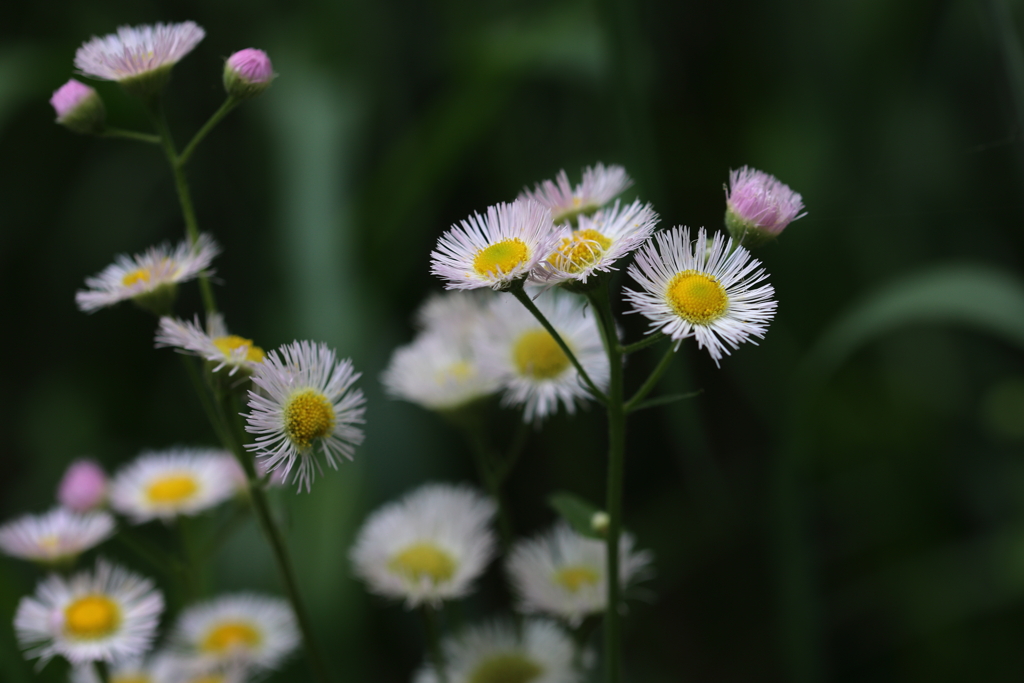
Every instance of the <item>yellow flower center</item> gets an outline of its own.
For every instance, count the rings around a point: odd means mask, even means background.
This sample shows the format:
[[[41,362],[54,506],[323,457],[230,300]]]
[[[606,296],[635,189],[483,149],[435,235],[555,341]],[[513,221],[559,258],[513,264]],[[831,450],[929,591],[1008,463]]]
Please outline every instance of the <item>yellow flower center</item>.
[[[439,385],[454,383],[461,383],[467,381],[475,375],[475,370],[472,364],[467,361],[458,361],[445,368],[437,374],[437,381]]]
[[[697,271],[687,270],[676,274],[670,281],[666,290],[666,297],[669,304],[678,315],[692,324],[707,325],[724,315],[728,307],[729,299],[725,289],[715,277]]]
[[[205,675],[194,679],[190,679],[188,683],[224,683],[225,677],[221,675]]]
[[[523,241],[517,238],[511,238],[493,244],[478,252],[473,262],[474,270],[480,275],[487,275],[508,274],[515,268],[527,260],[529,256],[529,249]]]
[[[453,576],[456,570],[455,560],[445,551],[430,543],[418,543],[408,546],[394,555],[387,566],[394,573],[402,575],[412,580],[417,581],[424,577],[428,578],[436,584],[449,579]]]
[[[183,502],[192,496],[198,491],[199,487],[194,476],[189,473],[179,473],[166,475],[150,483],[145,492],[151,503],[164,504],[171,504]]]
[[[151,279],[151,271],[147,268],[140,268],[126,273],[122,278],[122,284],[127,287],[140,282],[148,283]]]
[[[592,586],[597,584],[600,578],[599,573],[589,567],[578,565],[569,565],[558,570],[555,574],[554,581],[572,593],[576,593],[581,588],[585,586]]]
[[[472,672],[468,678],[469,683],[528,683],[540,677],[544,672],[543,668],[534,661],[518,653],[501,653],[490,657],[481,662]]]
[[[521,375],[530,377],[537,380],[550,379],[558,376],[570,366],[570,360],[551,335],[544,329],[530,330],[519,337],[513,348],[513,357],[516,368]]]
[[[151,683],[151,679],[147,675],[142,675],[128,674],[130,675],[123,676],[113,675],[110,679],[110,683]]]
[[[254,345],[251,339],[246,339],[236,335],[226,335],[228,336],[217,337],[212,340],[214,345],[226,356],[230,356],[232,352],[238,349],[245,349],[244,361],[252,363],[258,363],[263,362],[265,355],[263,350],[259,347]]]
[[[572,236],[563,238],[555,253],[550,256],[548,261],[561,270],[574,274],[597,262],[606,249],[612,244],[612,240],[606,237],[597,230],[589,229],[573,231]]]
[[[200,647],[203,651],[218,654],[226,653],[238,649],[252,649],[259,645],[261,638],[259,631],[249,624],[242,622],[225,622],[212,629],[203,640]]]
[[[315,439],[324,437],[332,432],[335,424],[335,414],[333,406],[323,394],[312,389],[306,389],[293,394],[288,400],[284,408],[284,431],[291,442],[301,450],[309,449]]]
[[[66,634],[73,639],[90,640],[103,638],[110,635],[117,629],[121,620],[120,609],[114,601],[103,595],[89,595],[73,601],[64,609],[64,629]]]

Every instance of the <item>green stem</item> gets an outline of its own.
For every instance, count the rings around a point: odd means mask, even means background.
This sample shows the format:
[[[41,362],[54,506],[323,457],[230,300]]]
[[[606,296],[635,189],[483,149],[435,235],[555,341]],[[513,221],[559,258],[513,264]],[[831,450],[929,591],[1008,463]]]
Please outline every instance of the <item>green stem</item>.
[[[156,135],[134,131],[111,127],[106,127],[102,132],[97,135],[100,137],[126,139],[144,142],[152,144],[161,144],[161,138]]]
[[[607,404],[609,450],[607,478],[606,509],[610,519],[606,534],[607,562],[607,599],[604,627],[605,680],[609,683],[618,683],[621,679],[621,630],[619,564],[619,540],[622,532],[623,512],[622,507],[626,425],[626,414],[623,398],[623,358],[618,341],[608,290],[606,286],[588,293],[589,297],[597,313],[605,348],[608,354],[610,366],[610,377]]]
[[[543,314],[525,292],[522,281],[517,281],[508,291],[512,294],[525,306],[557,343],[576,369],[595,398],[602,403],[607,402],[607,397],[593,382],[569,347]]]
[[[513,529],[510,515],[501,490],[501,485],[504,478],[495,465],[493,452],[479,424],[465,427],[465,435],[474,453],[479,478],[495,501],[498,511],[498,523],[502,550],[506,553],[511,546],[513,535]]]
[[[640,341],[624,346],[620,346],[620,352],[624,355],[628,355],[653,345],[655,344],[665,337],[664,333],[658,330],[657,332],[650,334]]]
[[[440,630],[440,626],[437,611],[428,604],[424,604],[421,609],[424,619],[426,637],[437,674],[437,678],[440,683],[447,683],[448,679],[447,675],[446,666],[441,645]]]
[[[183,168],[194,152],[198,145],[215,126],[242,101],[230,96],[229,96],[221,106],[194,136],[178,157],[177,164]]]
[[[670,345],[666,351],[658,365],[644,383],[628,401],[625,405],[625,411],[629,413],[643,400],[658,383],[671,363],[675,355],[675,349],[674,345]]]
[[[163,150],[171,167],[175,182],[176,189],[186,226],[186,234],[191,245],[195,246],[199,239],[199,229],[189,188],[184,172],[184,168],[176,151],[166,119],[161,100],[157,98],[151,104],[150,111],[153,124],[157,130]],[[217,312],[215,299],[209,279],[206,275],[200,275],[199,282],[204,305],[207,315]]]

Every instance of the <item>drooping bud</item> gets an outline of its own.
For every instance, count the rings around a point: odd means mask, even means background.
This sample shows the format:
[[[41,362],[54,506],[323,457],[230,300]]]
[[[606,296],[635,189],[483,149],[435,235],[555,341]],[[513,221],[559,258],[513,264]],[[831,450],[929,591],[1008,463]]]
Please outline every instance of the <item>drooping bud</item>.
[[[50,104],[54,107],[57,117],[56,122],[74,132],[84,134],[97,134],[103,131],[105,116],[105,108],[101,99],[95,89],[71,78],[67,83],[56,90],[50,100]]]
[[[239,99],[247,99],[261,94],[271,83],[275,77],[270,59],[264,51],[253,48],[246,48],[235,53],[226,60],[223,77],[225,89],[229,96]]]
[[[735,241],[745,247],[759,246],[777,237],[790,222],[806,215],[800,194],[793,191],[788,186],[769,174],[745,166],[738,170],[731,171],[729,186],[726,190],[727,199],[726,226]]]
[[[59,503],[63,506],[77,512],[85,512],[102,507],[105,502],[107,491],[107,477],[104,471],[95,461],[82,459],[71,464],[66,471],[59,485],[57,496]]]

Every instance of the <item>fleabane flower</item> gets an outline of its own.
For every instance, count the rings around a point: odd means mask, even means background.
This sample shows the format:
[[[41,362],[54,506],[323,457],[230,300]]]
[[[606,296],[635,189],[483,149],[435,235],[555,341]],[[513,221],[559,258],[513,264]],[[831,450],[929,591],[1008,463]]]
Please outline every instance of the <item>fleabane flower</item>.
[[[224,88],[230,96],[237,99],[248,99],[262,93],[271,83],[275,76],[269,56],[262,50],[251,48],[247,48],[234,53],[226,60],[223,75]]]
[[[75,67],[84,74],[101,80],[116,81],[134,95],[143,96],[153,95],[161,90],[169,78],[172,67],[192,50],[205,37],[205,31],[194,22],[187,21],[182,23],[147,25],[133,27],[123,26],[118,28],[117,33],[91,39],[77,49],[74,61]]]
[[[415,324],[422,334],[442,336],[462,348],[471,347],[478,328],[489,323],[490,304],[498,295],[486,289],[474,290],[450,290],[432,293],[417,310],[414,316]]]
[[[102,100],[94,89],[74,79],[70,79],[54,93],[50,100],[57,116],[57,123],[76,133],[91,134],[102,132],[105,120],[105,110]]]
[[[605,611],[607,604],[607,545],[604,541],[583,537],[564,522],[559,522],[549,531],[537,537],[520,541],[515,544],[506,562],[506,568],[518,598],[518,610],[527,613],[542,613],[563,619],[573,626],[577,626],[589,615]],[[620,587],[625,588],[642,574],[651,562],[650,553],[633,551],[634,541],[628,533],[620,536],[619,553]]]
[[[154,519],[169,521],[179,515],[194,515],[211,508],[229,499],[235,494],[237,467],[233,457],[226,451],[214,449],[189,449],[179,448],[159,452],[147,451],[116,473],[111,483],[110,502],[112,508],[138,524]]]
[[[491,323],[481,330],[478,345],[481,366],[488,372],[499,377],[503,391],[502,405],[523,407],[523,419],[527,422],[539,421],[556,412],[560,403],[570,414],[591,395],[576,368],[551,334],[518,302],[506,297],[493,301]],[[536,297],[535,304],[559,334],[601,392],[607,388],[610,374],[608,357],[604,351],[595,316],[581,298],[559,290],[549,290]]]
[[[75,667],[70,673],[70,683],[181,683],[180,667],[167,652],[160,651],[142,657],[138,656],[120,660],[108,665],[106,678],[101,677],[92,662]]]
[[[0,550],[11,556],[47,564],[57,564],[72,560],[83,552],[100,544],[115,532],[115,519],[106,512],[79,513],[63,508],[56,508],[42,515],[25,515],[0,526]]]
[[[504,290],[529,276],[532,269],[553,250],[556,239],[549,210],[535,202],[518,200],[510,204],[504,203],[489,207],[485,216],[475,214],[453,227],[439,238],[436,249],[431,252],[431,272],[445,280],[447,289],[471,289],[489,287],[495,290]]]
[[[790,222],[804,216],[802,197],[772,175],[745,166],[737,170],[730,171],[729,186],[726,190],[727,207],[725,221],[728,231],[737,243],[747,247],[760,245],[778,236]]]
[[[459,345],[443,335],[435,332],[421,335],[411,343],[395,350],[387,367],[381,376],[381,380],[389,396],[414,403],[430,410],[450,412],[495,392],[499,386],[498,377],[481,366],[472,350]]]
[[[538,280],[556,284],[577,282],[586,283],[588,278],[600,273],[615,270],[614,263],[640,246],[653,232],[657,224],[658,217],[649,204],[644,206],[638,201],[622,208],[617,200],[611,209],[599,211],[591,216],[579,215],[576,230],[566,223],[558,227],[559,240],[555,249],[548,257],[545,270],[537,270]]]
[[[759,261],[751,257],[748,251],[716,233],[709,246],[705,231],[701,227],[695,241],[691,241],[689,228],[678,227],[658,235],[637,253],[635,262],[629,266],[628,273],[642,287],[643,291],[626,290],[625,296],[633,305],[632,313],[640,313],[651,321],[649,333],[660,329],[679,345],[683,339],[694,336],[700,348],[705,348],[718,366],[721,357],[753,337],[762,338],[777,309],[773,286],[766,284],[758,286],[767,276]]]
[[[100,560],[93,571],[80,572],[67,579],[58,575],[50,575],[38,585],[34,596],[25,597],[19,602],[14,621],[15,632],[27,658],[40,657],[42,665],[55,655],[62,655],[74,665],[100,660],[110,662],[139,656],[148,650],[154,636],[164,604],[162,593],[154,587],[153,582],[116,565]]]
[[[191,322],[165,316],[161,318],[155,339],[156,347],[173,347],[203,358],[211,363],[211,371],[215,373],[228,367],[228,375],[233,376],[240,371],[247,377],[265,357],[264,351],[251,340],[229,333],[221,314],[214,313],[208,315],[205,331],[200,324],[198,317]]]
[[[555,623],[539,620],[527,620],[519,630],[511,621],[493,621],[472,627],[453,637],[446,638],[442,644],[446,676],[440,677],[434,666],[429,664],[420,669],[413,679],[414,683],[519,683],[577,683],[582,680],[581,674],[574,665],[574,647],[571,639]]]
[[[173,248],[166,244],[151,248],[142,254],[129,257],[123,254],[116,257],[115,261],[96,276],[86,279],[86,285],[91,289],[78,291],[75,298],[79,309],[88,313],[130,299],[140,306],[158,315],[166,313],[175,299],[177,284],[211,273],[208,269],[213,259],[221,250],[210,236],[203,234],[193,246],[185,240]]]
[[[365,399],[361,390],[352,386],[359,376],[348,359],[338,361],[334,352],[325,345],[304,341],[297,341],[270,352],[253,373],[252,382],[260,391],[249,391],[249,413],[245,414],[247,422],[246,431],[256,435],[255,442],[245,447],[267,461],[267,472],[281,469],[286,477],[295,468],[294,482],[309,492],[315,471],[322,473],[322,466],[315,456],[317,449],[322,453],[327,464],[336,470],[340,456],[352,460],[355,447],[363,441],[363,431],[354,425],[364,423]]]
[[[65,472],[58,486],[57,495],[58,502],[64,507],[77,512],[85,512],[99,508],[105,504],[108,484],[106,474],[100,465],[94,461],[86,459],[79,459],[72,463]]]
[[[609,202],[630,186],[632,182],[623,167],[616,165],[606,167],[600,162],[594,166],[584,169],[581,183],[573,187],[570,183],[565,171],[561,170],[554,181],[546,180],[536,185],[534,190],[524,189],[519,196],[520,200],[531,199],[550,209],[553,221],[557,226],[566,223],[575,224],[579,216],[592,214]]]
[[[275,668],[297,648],[300,638],[294,614],[286,601],[276,597],[247,593],[220,596],[187,608],[179,617],[171,637],[172,648],[181,658],[193,662],[197,669],[208,669],[219,666],[264,671]]]
[[[409,609],[423,603],[437,606],[443,600],[461,597],[469,593],[476,578],[481,574],[493,557],[495,549],[495,536],[490,526],[497,509],[494,502],[468,487],[436,484],[428,484],[413,491],[400,500],[386,505],[373,513],[360,530],[350,553],[355,573],[366,582],[371,592],[390,598],[404,600]]]

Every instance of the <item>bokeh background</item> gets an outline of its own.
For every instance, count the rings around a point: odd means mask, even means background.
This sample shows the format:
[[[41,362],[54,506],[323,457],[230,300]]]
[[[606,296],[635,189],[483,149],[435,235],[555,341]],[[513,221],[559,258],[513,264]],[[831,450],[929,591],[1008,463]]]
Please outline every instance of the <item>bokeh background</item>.
[[[626,657],[630,681],[1019,681],[1024,633],[1024,182],[1024,6],[1008,0],[701,2],[594,0],[147,2],[5,2],[0,23],[0,423],[0,519],[48,509],[64,466],[86,454],[113,470],[143,449],[213,441],[172,351],[152,349],[153,319],[128,305],[86,316],[75,309],[73,293],[121,252],[133,253],[184,234],[171,180],[160,150],[143,144],[79,137],[54,124],[48,98],[70,75],[78,44],[122,25],[195,19],[208,36],[176,69],[168,93],[170,123],[181,145],[220,103],[222,58],[245,46],[267,49],[280,76],[265,95],[235,111],[205,142],[188,167],[200,223],[226,247],[217,261],[218,297],[232,328],[268,349],[297,338],[321,339],[355,361],[369,399],[367,437],[354,462],[317,480],[311,496],[280,492],[278,502],[319,638],[341,680],[407,681],[424,656],[419,615],[367,595],[351,574],[345,554],[367,512],[424,481],[474,481],[473,460],[457,433],[422,409],[386,399],[377,380],[393,348],[411,339],[410,314],[441,283],[429,275],[429,250],[449,225],[565,168],[572,179],[594,161],[624,164],[637,183],[626,195],[653,202],[665,225],[721,227],[728,170],[747,164],[771,172],[803,195],[809,214],[760,253],[778,293],[779,313],[761,346],[746,345],[718,367],[686,344],[660,390],[704,390],[697,399],[637,414],[630,424],[626,494],[627,525],[656,556],[656,574],[628,614]],[[509,486],[517,530],[533,533],[553,522],[545,497],[558,488],[601,502],[605,464],[603,417],[594,409],[572,419],[558,417],[532,436]],[[207,565],[206,590],[280,590],[269,555],[252,523],[243,524]],[[17,602],[39,579],[34,567],[0,556],[0,622],[10,624]],[[0,680],[65,680],[59,661],[35,674],[6,626],[0,629]],[[113,125],[147,129],[143,110],[113,84],[99,83]],[[461,609],[466,620],[495,612],[508,598],[496,567],[480,594]],[[112,540],[101,551],[144,572],[148,567]],[[304,662],[298,656],[274,681],[305,680]],[[631,380],[638,383],[657,353],[631,362]],[[195,288],[186,288],[179,311],[199,311]],[[628,315],[625,333],[637,339],[643,323]],[[174,538],[152,524],[144,531],[160,543]],[[499,434],[516,416],[498,411]]]

